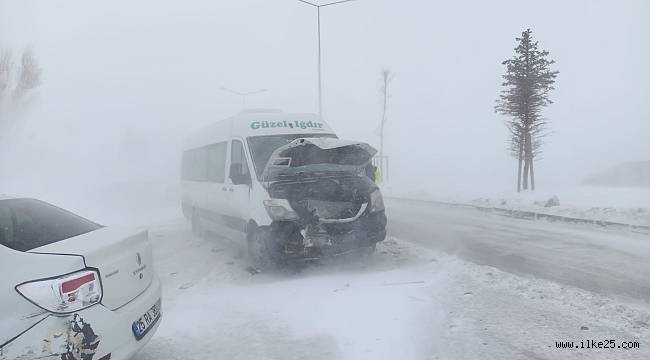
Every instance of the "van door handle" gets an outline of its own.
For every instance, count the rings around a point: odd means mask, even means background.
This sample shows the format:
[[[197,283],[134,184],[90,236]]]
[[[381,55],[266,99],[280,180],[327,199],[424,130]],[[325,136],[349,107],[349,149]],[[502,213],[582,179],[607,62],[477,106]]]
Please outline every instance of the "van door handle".
[[[235,189],[231,188],[227,190],[230,192],[234,192],[234,190]]]
[[[222,187],[222,191],[227,191],[227,188],[226,187]]]

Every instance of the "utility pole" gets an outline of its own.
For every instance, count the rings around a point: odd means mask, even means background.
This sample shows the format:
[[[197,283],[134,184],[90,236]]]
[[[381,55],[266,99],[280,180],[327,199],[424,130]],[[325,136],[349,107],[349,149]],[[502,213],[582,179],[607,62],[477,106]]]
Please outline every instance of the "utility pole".
[[[307,4],[317,9],[317,25],[318,47],[318,92],[319,114],[321,120],[323,116],[322,95],[322,59],[321,36],[321,26],[320,9],[323,7],[335,5],[348,2],[357,1],[355,0],[344,0],[323,4],[317,4],[304,0],[296,0],[306,4]]]

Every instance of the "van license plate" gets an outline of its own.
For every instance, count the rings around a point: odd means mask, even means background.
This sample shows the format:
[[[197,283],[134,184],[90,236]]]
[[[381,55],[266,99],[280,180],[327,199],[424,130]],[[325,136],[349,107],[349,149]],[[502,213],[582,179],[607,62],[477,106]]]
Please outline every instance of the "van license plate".
[[[157,321],[160,318],[161,314],[160,310],[161,306],[161,300],[158,300],[151,308],[132,324],[132,330],[135,337],[138,340],[142,339],[151,328]]]

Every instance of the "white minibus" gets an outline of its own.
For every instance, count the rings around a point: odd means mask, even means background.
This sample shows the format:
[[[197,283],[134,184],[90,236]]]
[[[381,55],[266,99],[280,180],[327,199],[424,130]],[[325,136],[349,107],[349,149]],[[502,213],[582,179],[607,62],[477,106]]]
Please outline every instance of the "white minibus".
[[[244,112],[201,129],[186,139],[182,157],[182,205],[184,216],[190,220],[195,234],[202,235],[207,231],[212,231],[231,239],[245,241],[252,264],[257,270],[293,259],[313,259],[352,252],[368,253],[374,251],[377,242],[384,240],[386,233],[386,218],[382,195],[374,180],[371,161],[376,152],[369,144],[356,141],[340,140],[328,124],[315,115],[256,110]]]

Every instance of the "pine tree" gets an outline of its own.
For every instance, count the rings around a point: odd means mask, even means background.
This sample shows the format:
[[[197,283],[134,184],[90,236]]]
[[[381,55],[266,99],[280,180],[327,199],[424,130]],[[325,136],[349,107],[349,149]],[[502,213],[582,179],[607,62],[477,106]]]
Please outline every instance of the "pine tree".
[[[549,97],[559,71],[550,70],[555,61],[547,59],[550,52],[538,49],[538,42],[532,40],[532,31],[528,29],[522,33],[521,38],[516,38],[518,45],[515,49],[515,56],[501,63],[506,66],[506,72],[503,77],[502,90],[495,107],[495,112],[508,116],[506,125],[511,134],[511,138],[509,143],[511,155],[518,159],[518,168],[517,191],[528,189],[528,180],[530,175],[531,189],[535,189],[534,169],[533,165],[535,157],[541,153],[542,140],[546,134],[547,121],[541,114],[543,108],[552,103]]]

